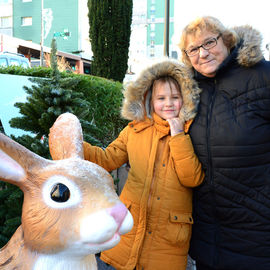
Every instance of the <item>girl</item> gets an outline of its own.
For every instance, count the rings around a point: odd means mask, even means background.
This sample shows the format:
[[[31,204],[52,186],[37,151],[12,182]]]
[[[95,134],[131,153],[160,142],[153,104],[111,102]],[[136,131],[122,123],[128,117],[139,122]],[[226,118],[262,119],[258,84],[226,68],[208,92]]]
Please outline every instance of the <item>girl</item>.
[[[192,187],[198,186],[203,180],[204,176],[201,165],[196,156],[189,136],[187,132],[192,120],[196,114],[200,91],[190,75],[182,65],[171,60],[167,60],[156,64],[142,72],[138,79],[129,85],[124,93],[124,100],[122,110],[122,116],[132,121],[123,129],[118,138],[114,141],[104,150],[86,143],[84,145],[85,159],[95,162],[110,172],[129,161],[130,167],[128,177],[120,198],[130,211],[134,220],[134,226],[131,232],[121,237],[120,243],[113,249],[103,252],[101,256],[102,260],[120,270],[142,269],[147,270],[182,270],[186,269],[189,241],[191,236],[192,212]]]

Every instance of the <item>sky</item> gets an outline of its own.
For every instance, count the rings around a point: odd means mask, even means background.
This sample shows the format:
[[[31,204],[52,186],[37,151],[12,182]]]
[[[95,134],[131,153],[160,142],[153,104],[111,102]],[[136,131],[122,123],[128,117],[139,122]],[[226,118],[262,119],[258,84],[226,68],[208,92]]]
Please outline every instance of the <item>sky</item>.
[[[267,43],[270,43],[270,0],[227,0],[223,1],[219,0],[187,0],[183,1],[179,0],[174,0],[175,4],[174,15],[174,20],[175,24],[174,35],[172,40],[173,44],[177,44],[182,30],[189,22],[200,16],[213,16],[219,19],[225,26],[230,27],[248,24],[252,26],[261,32],[263,37],[263,43],[262,48],[267,59],[269,54],[265,47]]]

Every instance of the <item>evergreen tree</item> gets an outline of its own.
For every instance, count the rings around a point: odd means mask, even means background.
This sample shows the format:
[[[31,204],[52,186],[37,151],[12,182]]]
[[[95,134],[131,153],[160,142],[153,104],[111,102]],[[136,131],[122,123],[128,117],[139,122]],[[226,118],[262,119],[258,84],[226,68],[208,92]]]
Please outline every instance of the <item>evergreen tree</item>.
[[[23,194],[21,190],[17,187],[10,184],[6,183],[0,181],[0,247],[4,246],[21,223],[21,209],[23,198]]]
[[[91,69],[93,75],[111,79],[122,82],[128,67],[128,54],[130,39],[133,3],[132,0],[88,0],[90,31],[90,38],[93,54],[93,60]]]
[[[84,98],[84,94],[76,90],[80,81],[79,77],[68,76],[70,77],[62,77],[57,66],[57,49],[55,39],[53,39],[51,45],[51,74],[50,78],[28,78],[33,83],[31,87],[24,86],[24,89],[28,95],[26,103],[18,102],[14,106],[18,108],[22,116],[11,119],[10,122],[11,127],[17,128],[31,132],[34,136],[25,135],[15,139],[24,146],[36,153],[44,157],[49,158],[47,138],[49,130],[59,115],[66,112],[70,112],[76,115],[81,120],[82,126],[86,129],[87,133],[94,135],[96,134],[100,135],[97,127],[86,120],[90,118],[90,103]],[[98,139],[93,136],[87,135],[88,141],[99,145]]]

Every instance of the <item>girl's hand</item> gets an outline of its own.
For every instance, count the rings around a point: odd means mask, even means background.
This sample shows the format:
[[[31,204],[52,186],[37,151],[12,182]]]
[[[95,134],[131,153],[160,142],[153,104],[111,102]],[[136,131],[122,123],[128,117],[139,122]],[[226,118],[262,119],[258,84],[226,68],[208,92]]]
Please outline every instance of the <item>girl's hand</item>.
[[[170,126],[171,136],[174,136],[182,132],[184,132],[184,120],[182,120],[179,118],[169,118],[171,119],[166,119],[168,122]]]

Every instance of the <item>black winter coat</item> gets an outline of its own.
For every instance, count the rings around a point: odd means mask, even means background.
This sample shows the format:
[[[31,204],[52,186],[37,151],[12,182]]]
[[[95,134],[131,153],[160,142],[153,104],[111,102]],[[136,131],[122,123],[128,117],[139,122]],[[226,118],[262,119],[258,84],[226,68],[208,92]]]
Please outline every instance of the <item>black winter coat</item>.
[[[194,74],[202,91],[198,114],[190,129],[190,134],[197,154],[206,172],[206,177],[204,183],[194,190],[194,197],[193,208],[195,221],[191,243],[190,255],[196,260],[215,269],[230,270],[270,270],[270,62],[264,60],[260,48],[260,36],[257,31],[249,28],[235,29],[241,37],[241,41],[224,62],[214,78],[208,78],[198,74]]]

